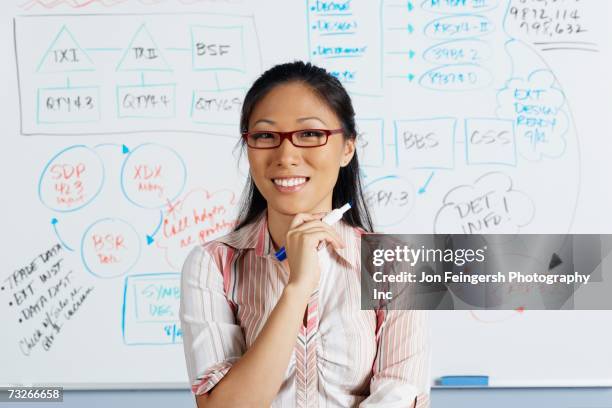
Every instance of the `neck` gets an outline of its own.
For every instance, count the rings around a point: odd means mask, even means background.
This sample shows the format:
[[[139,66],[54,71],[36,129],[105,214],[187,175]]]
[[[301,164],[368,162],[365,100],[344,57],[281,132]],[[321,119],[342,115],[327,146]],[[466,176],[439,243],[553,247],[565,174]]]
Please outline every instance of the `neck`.
[[[286,236],[292,221],[296,214],[288,214],[282,213],[268,206],[267,211],[267,218],[269,232],[275,247],[275,251],[286,245]],[[327,205],[320,205],[306,212],[312,214],[320,212],[327,212],[331,211],[331,202]]]

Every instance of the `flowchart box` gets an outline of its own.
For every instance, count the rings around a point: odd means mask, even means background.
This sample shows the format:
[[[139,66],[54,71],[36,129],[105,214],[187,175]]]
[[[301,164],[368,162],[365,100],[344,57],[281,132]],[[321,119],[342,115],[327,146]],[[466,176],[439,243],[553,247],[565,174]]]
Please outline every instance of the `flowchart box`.
[[[124,343],[130,345],[157,344],[171,344],[182,343],[182,333],[179,322],[180,292],[180,273],[154,273],[152,274],[132,275],[125,278],[122,324],[122,330]]]
[[[37,123],[45,124],[60,123],[72,123],[95,122],[99,121],[100,117],[100,99],[98,87],[58,87],[56,88],[46,88],[38,89],[37,98]]]
[[[396,156],[399,168],[414,169],[454,169],[455,133],[457,119],[453,118],[430,118],[432,119],[400,120],[394,121]]]
[[[239,122],[240,114],[245,92],[243,88],[232,89],[194,90],[193,93],[191,115],[193,121],[199,123],[234,126]]]
[[[465,120],[465,134],[466,160],[467,164],[492,164],[516,166],[517,162],[517,149],[514,130],[514,122],[511,120],[492,118],[471,118]]]
[[[229,70],[244,71],[245,67],[243,34],[243,30],[242,26],[231,27],[209,26],[198,26],[191,26],[191,40],[192,62],[194,70]]]
[[[357,140],[357,146],[360,164],[369,167],[381,167],[385,165],[384,124],[383,119],[356,119],[358,131]]]
[[[119,118],[171,118],[175,116],[176,112],[176,107],[175,103],[176,97],[176,90],[174,84],[158,84],[154,85],[128,86],[117,86],[117,114]]]

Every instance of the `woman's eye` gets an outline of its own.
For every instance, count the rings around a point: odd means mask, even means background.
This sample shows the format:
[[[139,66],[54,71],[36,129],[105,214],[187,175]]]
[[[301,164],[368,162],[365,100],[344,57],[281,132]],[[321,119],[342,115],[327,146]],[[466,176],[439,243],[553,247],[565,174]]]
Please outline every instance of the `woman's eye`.
[[[324,136],[324,133],[320,131],[312,130],[306,130],[302,132],[301,132],[300,136],[305,137],[320,137]]]
[[[259,132],[261,133],[257,133],[253,134],[253,138],[258,139],[266,139],[275,137],[272,135],[274,134],[263,132]]]

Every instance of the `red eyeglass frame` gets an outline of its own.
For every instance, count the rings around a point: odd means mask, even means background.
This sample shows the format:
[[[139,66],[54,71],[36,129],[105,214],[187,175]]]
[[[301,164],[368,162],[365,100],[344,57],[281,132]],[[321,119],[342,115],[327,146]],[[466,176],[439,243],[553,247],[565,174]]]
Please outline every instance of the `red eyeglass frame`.
[[[314,148],[324,146],[327,142],[330,135],[339,133],[344,131],[342,128],[338,129],[322,129],[309,128],[305,129],[301,129],[287,132],[271,131],[264,131],[242,132],[242,137],[245,141],[248,147],[255,149],[272,149],[280,147],[285,139],[288,139],[290,143],[296,147],[303,148]],[[325,143],[315,146],[298,146],[293,143],[292,138],[293,133],[302,132],[304,131],[320,131],[325,133],[326,137]],[[248,136],[256,133],[265,133],[278,134],[280,138],[279,146],[269,147],[255,147],[248,145]]]

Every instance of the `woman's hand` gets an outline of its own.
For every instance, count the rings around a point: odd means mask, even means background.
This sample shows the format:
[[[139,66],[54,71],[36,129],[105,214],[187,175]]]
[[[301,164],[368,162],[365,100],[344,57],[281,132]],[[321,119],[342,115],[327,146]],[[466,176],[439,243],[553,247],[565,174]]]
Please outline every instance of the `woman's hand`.
[[[318,284],[320,275],[317,248],[320,242],[325,241],[328,245],[332,245],[337,249],[345,247],[339,236],[333,228],[320,219],[328,213],[323,212],[314,214],[302,213],[296,214],[291,223],[287,234],[285,248],[290,271],[288,284],[292,284],[305,291],[309,295],[315,290]]]

